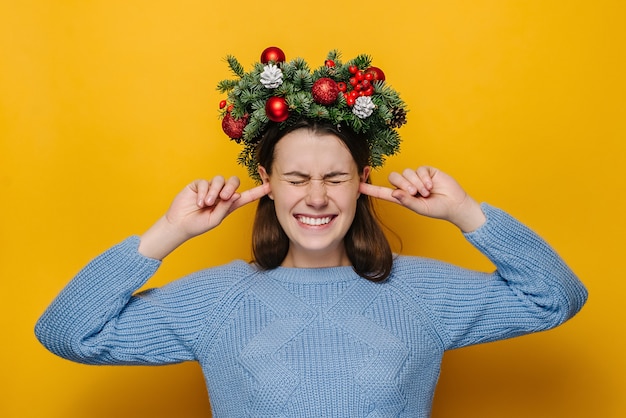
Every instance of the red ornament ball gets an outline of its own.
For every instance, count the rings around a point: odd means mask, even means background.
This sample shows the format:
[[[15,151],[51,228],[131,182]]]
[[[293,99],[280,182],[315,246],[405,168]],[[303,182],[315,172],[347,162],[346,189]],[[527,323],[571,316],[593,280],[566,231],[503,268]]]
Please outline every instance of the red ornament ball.
[[[263,64],[267,64],[270,62],[277,64],[285,61],[286,59],[284,52],[280,48],[272,46],[267,48],[263,51],[261,55],[260,60]]]
[[[229,136],[232,139],[236,140],[240,139],[243,135],[244,129],[248,122],[248,117],[244,116],[243,118],[237,119],[233,118],[230,112],[227,112],[224,117],[222,121],[222,128],[225,134]]]
[[[287,104],[285,99],[282,97],[273,96],[267,100],[265,108],[266,114],[271,121],[276,122],[282,122],[286,120],[289,116],[289,108]]]
[[[367,74],[371,74],[373,80],[381,81],[385,81],[385,75],[383,71],[380,68],[371,66],[364,72]]]
[[[339,93],[339,88],[336,82],[330,78],[320,78],[313,84],[312,88],[312,92],[313,98],[315,102],[324,105],[328,105],[333,104],[337,100]]]

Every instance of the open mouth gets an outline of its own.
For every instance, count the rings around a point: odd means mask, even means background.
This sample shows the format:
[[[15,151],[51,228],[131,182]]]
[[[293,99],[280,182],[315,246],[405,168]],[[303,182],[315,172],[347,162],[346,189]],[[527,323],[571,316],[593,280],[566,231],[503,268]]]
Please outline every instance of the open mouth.
[[[301,223],[310,226],[320,226],[325,225],[330,223],[334,217],[333,216],[319,217],[311,217],[299,215],[300,216],[296,216],[296,219]]]

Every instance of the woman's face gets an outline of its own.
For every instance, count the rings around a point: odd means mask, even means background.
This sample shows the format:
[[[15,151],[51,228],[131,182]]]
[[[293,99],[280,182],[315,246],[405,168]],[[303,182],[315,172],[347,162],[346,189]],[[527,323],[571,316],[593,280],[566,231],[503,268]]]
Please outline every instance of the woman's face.
[[[290,242],[288,253],[282,265],[289,267],[324,267],[350,264],[345,252],[343,240],[354,219],[359,191],[359,183],[367,178],[369,166],[360,175],[355,161],[344,143],[333,134],[317,134],[304,128],[287,134],[277,143],[274,152],[274,160],[270,176],[263,167],[258,168],[263,182],[270,182],[271,191],[269,197],[274,200],[277,217]]]

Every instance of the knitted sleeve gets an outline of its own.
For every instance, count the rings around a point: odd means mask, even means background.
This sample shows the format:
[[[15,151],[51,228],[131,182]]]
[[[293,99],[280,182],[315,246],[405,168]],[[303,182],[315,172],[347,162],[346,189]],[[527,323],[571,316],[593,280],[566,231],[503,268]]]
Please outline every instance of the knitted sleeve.
[[[137,252],[139,237],[131,237],[92,260],[60,293],[43,314],[35,326],[36,336],[44,346],[52,352],[67,359],[88,364],[169,364],[194,359],[193,345],[213,299],[220,298],[220,285],[198,291],[208,282],[201,272],[157,289],[153,289],[134,294],[158,269],[160,261],[144,257]],[[187,283],[198,283],[191,286]]]
[[[587,298],[587,290],[566,264],[548,244],[535,233],[506,213],[483,203],[482,207],[488,220],[480,229],[464,235],[470,242],[491,260],[497,270],[492,273],[482,273],[431,260],[424,260],[415,267],[408,267],[418,294],[417,298],[429,313],[447,350],[469,345],[502,339],[553,328],[575,315],[583,306]],[[405,270],[404,275],[409,276],[409,272]]]

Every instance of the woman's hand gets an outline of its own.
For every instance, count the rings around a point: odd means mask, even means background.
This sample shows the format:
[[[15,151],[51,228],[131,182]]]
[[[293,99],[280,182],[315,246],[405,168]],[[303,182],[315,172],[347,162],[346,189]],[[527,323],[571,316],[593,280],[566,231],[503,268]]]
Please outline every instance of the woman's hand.
[[[141,254],[151,258],[162,259],[181,244],[189,239],[207,232],[220,224],[233,211],[266,195],[269,191],[269,184],[264,184],[242,192],[237,192],[240,182],[236,176],[226,180],[221,175],[209,180],[197,180],[188,185],[176,196],[166,214],[142,235],[139,250]]]
[[[416,170],[406,169],[402,173],[392,172],[389,176],[389,181],[396,189],[363,183],[360,184],[360,191],[365,194],[399,204],[421,215],[450,221],[465,232],[470,232],[481,226],[486,219],[478,203],[472,199],[452,177],[434,167],[422,166]]]

